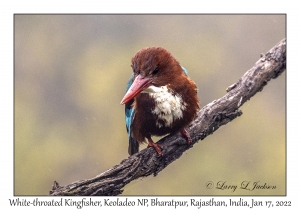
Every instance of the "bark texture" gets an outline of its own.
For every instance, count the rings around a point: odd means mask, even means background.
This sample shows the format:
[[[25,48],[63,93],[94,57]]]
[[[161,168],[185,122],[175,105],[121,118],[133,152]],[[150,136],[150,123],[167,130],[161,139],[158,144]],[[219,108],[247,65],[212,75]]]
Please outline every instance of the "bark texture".
[[[80,180],[65,186],[60,186],[55,180],[50,195],[57,196],[70,196],[117,195],[121,194],[124,186],[133,180],[141,177],[145,177],[153,174],[155,176],[171,163],[177,159],[187,150],[200,140],[211,134],[221,126],[226,124],[242,114],[239,108],[248,100],[258,92],[262,91],[263,87],[271,80],[279,76],[286,68],[286,39],[283,39],[267,53],[264,56],[262,53],[260,58],[251,69],[246,72],[238,81],[227,88],[227,94],[220,98],[209,103],[200,110],[196,119],[190,125],[187,130],[189,132],[193,142],[189,145],[186,144],[186,140],[179,134],[162,138],[159,143],[163,148],[163,156],[159,157],[153,148],[147,148],[121,161],[121,163],[102,173],[93,178],[84,180]]]

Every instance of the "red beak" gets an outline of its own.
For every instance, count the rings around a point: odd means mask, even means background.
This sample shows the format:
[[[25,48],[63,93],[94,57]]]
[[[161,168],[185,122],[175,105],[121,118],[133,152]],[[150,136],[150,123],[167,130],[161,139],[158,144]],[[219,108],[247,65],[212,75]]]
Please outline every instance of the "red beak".
[[[145,78],[147,77],[142,78],[139,74],[135,79],[133,83],[130,87],[127,92],[123,98],[121,102],[121,104],[125,104],[126,103],[132,99],[142,91],[148,87],[149,87],[152,81],[152,79],[150,78]]]

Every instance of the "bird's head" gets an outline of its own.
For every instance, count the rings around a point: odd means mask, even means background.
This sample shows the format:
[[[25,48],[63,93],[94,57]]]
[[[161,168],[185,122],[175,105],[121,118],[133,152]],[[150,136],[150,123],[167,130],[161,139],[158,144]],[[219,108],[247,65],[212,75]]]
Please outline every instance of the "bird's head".
[[[177,77],[182,76],[183,72],[181,67],[178,61],[165,49],[161,47],[150,47],[139,50],[132,59],[132,63],[131,65],[134,75],[132,84],[123,98],[120,104],[125,104],[151,85],[158,87],[173,83]]]

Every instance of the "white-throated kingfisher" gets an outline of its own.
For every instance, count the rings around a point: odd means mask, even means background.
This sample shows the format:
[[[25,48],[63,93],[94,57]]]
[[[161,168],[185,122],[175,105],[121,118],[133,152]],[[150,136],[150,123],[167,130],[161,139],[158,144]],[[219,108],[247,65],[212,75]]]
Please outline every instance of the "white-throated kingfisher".
[[[159,156],[162,156],[162,148],[158,143],[154,143],[150,136],[160,136],[168,134],[173,134],[180,131],[189,145],[192,141],[190,135],[184,128],[196,117],[199,107],[199,100],[197,96],[197,88],[194,82],[187,77],[187,72],[171,54],[165,49],[161,47],[150,47],[142,49],[136,53],[132,59],[132,65],[133,73],[128,83],[126,93],[120,104],[125,104],[126,124],[129,140],[128,153],[131,155],[139,151],[139,143],[148,141],[148,146],[155,149]]]

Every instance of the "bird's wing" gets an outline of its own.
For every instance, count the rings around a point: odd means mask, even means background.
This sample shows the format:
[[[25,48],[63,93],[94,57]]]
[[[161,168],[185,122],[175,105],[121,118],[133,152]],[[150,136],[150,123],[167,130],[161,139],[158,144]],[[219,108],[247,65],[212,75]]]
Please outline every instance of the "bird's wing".
[[[126,127],[128,135],[129,137],[130,135],[130,129],[133,118],[134,112],[134,108],[131,106],[134,100],[135,99],[131,100],[125,104],[125,113]],[[134,74],[133,76],[133,73],[129,80],[127,85],[126,92],[127,92],[131,85],[132,85],[133,81],[132,82]]]
[[[125,115],[126,127],[128,135],[129,142],[128,153],[131,155],[138,152],[139,148],[139,144],[138,143],[131,135],[131,127],[134,115],[134,108],[131,106],[134,101],[134,99],[131,100],[125,104]],[[126,91],[126,93],[132,84],[133,82],[133,75],[134,77],[133,73],[129,80],[127,86]]]

